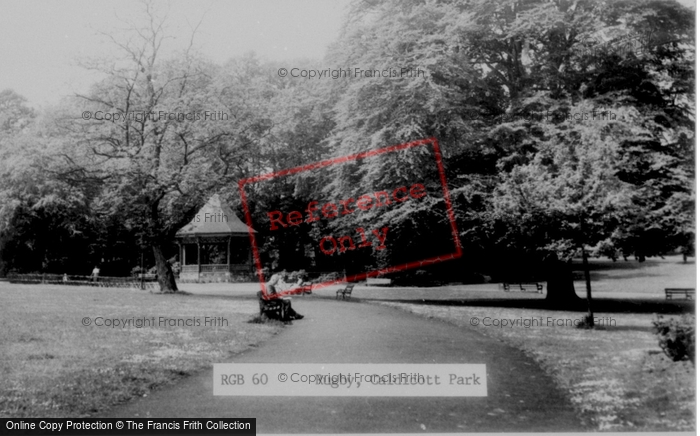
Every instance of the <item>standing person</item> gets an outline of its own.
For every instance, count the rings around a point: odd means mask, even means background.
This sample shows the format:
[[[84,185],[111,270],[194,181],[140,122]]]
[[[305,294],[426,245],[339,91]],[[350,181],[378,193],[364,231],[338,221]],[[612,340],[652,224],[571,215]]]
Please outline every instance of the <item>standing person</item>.
[[[274,295],[283,290],[283,286],[287,288],[288,284],[285,281],[287,277],[287,273],[285,269],[280,272],[274,274],[266,284],[266,287],[270,294]],[[274,297],[283,303],[283,317],[290,320],[301,319],[305,317],[299,314],[291,308],[291,297]]]
[[[100,270],[98,266],[95,266],[93,270],[92,271],[92,276],[93,282],[97,282],[99,276]]]

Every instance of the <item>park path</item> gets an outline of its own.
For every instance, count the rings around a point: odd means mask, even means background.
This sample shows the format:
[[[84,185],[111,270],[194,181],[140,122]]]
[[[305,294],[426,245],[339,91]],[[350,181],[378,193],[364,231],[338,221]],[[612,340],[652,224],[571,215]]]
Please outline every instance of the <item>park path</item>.
[[[294,298],[294,307],[306,317],[285,327],[283,331],[257,348],[231,357],[229,363],[486,363],[488,397],[449,398],[441,397],[213,397],[213,372],[209,370],[110,411],[108,417],[200,417],[204,418],[257,417],[257,433],[368,433],[395,432],[578,431],[584,430],[565,396],[531,358],[515,348],[471,330],[416,316],[387,306],[314,297]],[[235,299],[223,300],[235,305]]]

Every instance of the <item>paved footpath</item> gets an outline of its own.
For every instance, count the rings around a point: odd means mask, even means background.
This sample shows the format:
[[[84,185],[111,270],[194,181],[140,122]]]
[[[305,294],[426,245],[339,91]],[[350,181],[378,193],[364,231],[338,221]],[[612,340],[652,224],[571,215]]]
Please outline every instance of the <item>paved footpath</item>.
[[[256,417],[258,433],[368,433],[397,432],[583,431],[568,400],[536,363],[522,352],[475,331],[420,317],[387,306],[310,297],[294,298],[294,307],[306,317],[294,323],[256,349],[231,357],[231,363],[486,363],[488,397],[449,398],[445,397],[213,397],[213,370],[204,371],[173,386],[155,392],[146,397],[112,410],[109,417],[197,417],[208,418],[231,417]]]

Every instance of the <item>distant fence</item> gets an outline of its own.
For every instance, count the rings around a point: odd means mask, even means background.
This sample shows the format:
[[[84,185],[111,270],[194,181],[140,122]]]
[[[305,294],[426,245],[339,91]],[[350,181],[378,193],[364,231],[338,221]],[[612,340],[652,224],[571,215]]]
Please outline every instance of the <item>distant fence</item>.
[[[7,275],[7,279],[10,283],[27,284],[52,284],[78,286],[110,287],[115,288],[140,288],[141,284],[141,277],[100,277],[73,275],[51,274],[14,274],[12,273]],[[157,289],[158,285],[155,274],[146,274],[143,278],[145,289]]]

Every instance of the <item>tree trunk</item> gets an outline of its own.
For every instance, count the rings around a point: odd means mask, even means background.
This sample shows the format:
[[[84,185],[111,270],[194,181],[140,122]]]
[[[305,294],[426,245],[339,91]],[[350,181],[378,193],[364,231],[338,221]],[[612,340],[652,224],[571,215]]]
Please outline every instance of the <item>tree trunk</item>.
[[[578,296],[575,291],[571,270],[568,264],[559,260],[554,257],[547,262],[547,294],[545,300],[550,308],[569,309],[578,309],[581,305],[581,300]]]
[[[157,272],[158,277],[157,277],[161,292],[168,293],[176,292],[178,289],[175,280],[174,274],[170,265],[165,257],[161,246],[155,243],[152,247],[156,264]]]
[[[586,287],[587,315],[585,321],[586,327],[590,328],[594,327],[594,318],[592,308],[592,295],[590,275],[589,266],[587,258],[587,254],[584,246],[582,245],[581,247]]]

